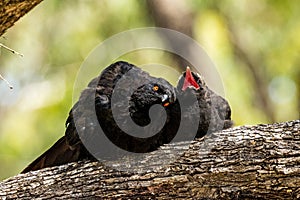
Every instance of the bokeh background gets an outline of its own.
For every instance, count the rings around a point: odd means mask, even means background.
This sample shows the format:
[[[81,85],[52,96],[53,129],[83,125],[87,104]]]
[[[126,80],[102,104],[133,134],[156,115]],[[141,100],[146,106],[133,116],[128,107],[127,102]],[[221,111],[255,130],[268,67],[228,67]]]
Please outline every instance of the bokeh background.
[[[237,125],[280,122],[299,118],[300,102],[300,3],[295,0],[282,1],[278,0],[228,0],[224,1],[212,0],[173,0],[151,1],[127,0],[123,1],[115,0],[51,0],[45,0],[21,19],[0,38],[0,42],[25,55],[22,57],[2,49],[0,53],[0,72],[14,87],[13,91],[2,81],[0,81],[0,180],[15,175],[31,161],[39,155],[64,134],[64,124],[72,104],[73,85],[80,66],[91,50],[100,43],[114,34],[134,28],[158,26],[170,28],[184,33],[195,39],[205,50],[214,63],[222,79],[225,91],[225,95],[232,107],[232,117]],[[153,52],[149,51],[145,53],[136,52],[121,58],[138,65],[149,62],[156,62],[175,67],[179,72],[183,70],[184,64],[170,54]],[[167,73],[162,76],[174,83],[174,77],[168,77]],[[99,66],[99,73],[104,66]]]

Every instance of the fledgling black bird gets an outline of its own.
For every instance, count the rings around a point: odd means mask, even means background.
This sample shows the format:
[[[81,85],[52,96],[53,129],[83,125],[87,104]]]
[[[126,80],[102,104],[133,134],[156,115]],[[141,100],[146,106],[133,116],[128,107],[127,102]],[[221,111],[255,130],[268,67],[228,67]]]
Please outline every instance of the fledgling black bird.
[[[185,134],[180,134],[183,136],[177,139],[179,140],[192,139],[191,137],[199,138],[204,136],[205,134],[228,128],[229,128],[233,125],[233,121],[231,119],[231,109],[228,103],[224,98],[217,94],[209,88],[206,84],[204,80],[200,75],[196,73],[191,71],[189,67],[187,67],[186,70],[179,79],[176,90],[177,99],[182,102],[181,105],[183,111],[181,120],[186,123],[181,123],[183,127],[179,130],[184,131]],[[195,124],[198,120],[199,124]],[[195,126],[197,127],[195,130]]]
[[[120,61],[106,67],[98,77],[94,78],[82,92],[78,101],[73,107],[66,122],[66,127],[65,135],[57,141],[54,145],[25,168],[21,173],[36,170],[47,167],[54,166],[85,159],[89,159],[93,160],[102,156],[113,156],[118,153],[119,148],[125,151],[137,153],[143,153],[152,151],[156,149],[161,145],[165,143],[169,143],[175,135],[180,124],[173,115],[179,114],[171,112],[176,101],[175,88],[162,78],[156,78],[151,76],[146,72],[135,66],[126,62]]]

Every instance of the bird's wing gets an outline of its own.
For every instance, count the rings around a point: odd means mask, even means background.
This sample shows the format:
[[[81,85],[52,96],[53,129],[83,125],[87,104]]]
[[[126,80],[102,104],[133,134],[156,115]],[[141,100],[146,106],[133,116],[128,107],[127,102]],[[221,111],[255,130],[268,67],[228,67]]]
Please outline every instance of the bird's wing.
[[[42,168],[49,167],[66,163],[66,161],[71,162],[76,161],[78,158],[80,151],[80,147],[71,149],[69,145],[68,145],[66,141],[66,137],[62,136],[64,137],[61,138],[49,149],[36,159],[24,169],[21,173],[25,173],[30,171],[37,170]]]

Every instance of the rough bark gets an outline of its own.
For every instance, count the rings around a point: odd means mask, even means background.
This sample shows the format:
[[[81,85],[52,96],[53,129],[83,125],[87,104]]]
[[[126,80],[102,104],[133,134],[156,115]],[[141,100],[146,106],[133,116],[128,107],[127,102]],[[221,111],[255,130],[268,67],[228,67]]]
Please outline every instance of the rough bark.
[[[179,143],[163,146],[158,157],[156,151],[144,157],[142,164],[136,172],[131,172],[132,166],[115,162],[115,166],[119,165],[124,171],[120,171],[103,165],[99,162],[87,162],[73,163],[18,175],[0,183],[0,197],[30,199],[34,197],[43,199],[58,198],[64,199],[96,197],[100,198],[137,199],[179,199],[260,199],[293,199],[300,198],[300,120],[286,122],[267,125],[245,126],[237,127],[212,134],[191,143],[181,156],[172,158],[174,150],[178,151],[184,149],[186,143]],[[168,164],[164,163],[166,156],[171,157],[173,162]],[[151,167],[147,164],[152,161]]]
[[[43,0],[0,0],[0,36],[4,34],[7,29],[14,25],[14,23],[42,1]]]

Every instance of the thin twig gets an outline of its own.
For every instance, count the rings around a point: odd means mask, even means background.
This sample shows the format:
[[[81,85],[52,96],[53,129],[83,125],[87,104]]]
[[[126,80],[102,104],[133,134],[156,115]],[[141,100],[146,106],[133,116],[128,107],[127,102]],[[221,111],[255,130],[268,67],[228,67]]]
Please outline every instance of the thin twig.
[[[10,89],[13,89],[13,87],[0,73],[0,79],[1,79],[8,85]]]
[[[0,42],[0,47],[1,47],[9,51],[22,57],[23,57],[23,54],[20,53],[6,46],[1,43]]]

